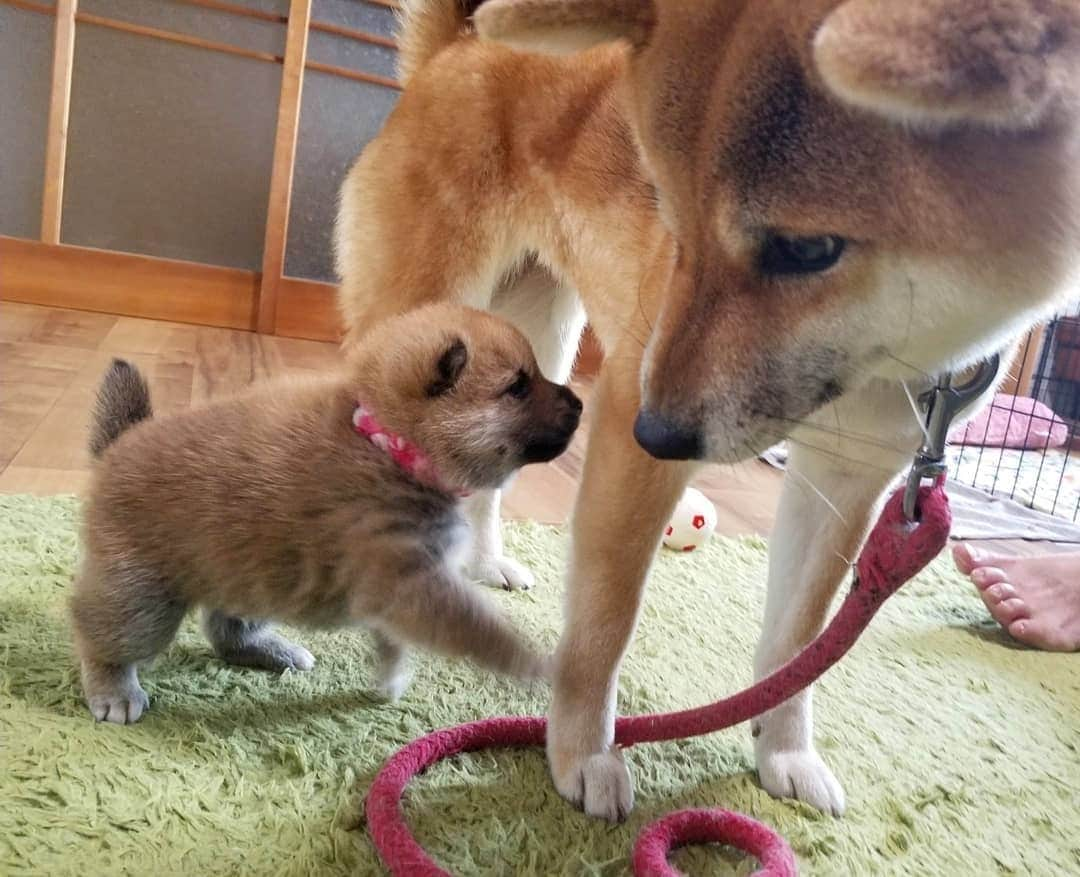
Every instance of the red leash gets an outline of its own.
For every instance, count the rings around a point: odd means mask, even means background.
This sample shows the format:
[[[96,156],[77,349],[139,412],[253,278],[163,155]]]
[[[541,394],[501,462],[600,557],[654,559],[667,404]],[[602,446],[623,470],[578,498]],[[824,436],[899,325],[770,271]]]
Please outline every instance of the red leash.
[[[738,724],[772,709],[817,680],[848,651],[887,598],[923,569],[946,545],[952,520],[942,476],[930,487],[918,488],[919,522],[910,524],[903,511],[903,488],[889,499],[859,558],[853,587],[828,627],[796,657],[774,673],[744,691],[711,705],[675,713],[619,718],[616,723],[615,742],[622,746],[702,735]],[[409,831],[400,809],[400,800],[409,779],[437,762],[460,753],[492,747],[544,745],[546,721],[543,717],[512,717],[485,720],[439,731],[411,743],[390,758],[375,779],[366,799],[366,819],[380,858],[394,877],[452,877],[431,860]],[[794,855],[784,839],[765,826],[743,815],[720,809],[678,811],[650,825],[640,835],[634,850],[634,872],[637,877],[667,877],[678,874],[666,861],[672,847],[711,842],[733,846],[757,858],[763,867],[756,874],[783,877],[797,873]]]

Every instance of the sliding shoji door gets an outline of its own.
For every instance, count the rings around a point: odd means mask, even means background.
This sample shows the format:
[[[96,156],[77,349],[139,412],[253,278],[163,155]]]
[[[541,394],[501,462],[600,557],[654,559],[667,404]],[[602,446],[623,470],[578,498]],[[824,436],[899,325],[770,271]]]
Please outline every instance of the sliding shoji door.
[[[316,338],[336,338],[331,240],[336,193],[349,163],[378,130],[396,100],[393,0],[0,0],[0,252],[0,298]]]

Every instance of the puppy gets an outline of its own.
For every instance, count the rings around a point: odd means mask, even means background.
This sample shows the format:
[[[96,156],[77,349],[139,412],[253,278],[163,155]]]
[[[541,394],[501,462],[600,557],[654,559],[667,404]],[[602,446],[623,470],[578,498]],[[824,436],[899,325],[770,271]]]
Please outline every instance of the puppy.
[[[383,323],[362,340],[343,375],[305,383],[279,384],[171,417],[152,420],[147,384],[129,363],[115,360],[100,389],[90,445],[97,462],[85,514],[82,565],[75,582],[72,605],[75,639],[86,700],[96,720],[135,723],[149,705],[135,668],[167,647],[187,611],[198,604],[204,612],[204,629],[217,654],[228,662],[274,670],[309,670],[315,661],[307,650],[282,638],[265,624],[270,618],[319,628],[362,623],[374,631],[381,663],[380,687],[392,699],[407,685],[403,642],[448,655],[467,656],[496,671],[531,680],[544,674],[544,662],[459,573],[467,529],[458,498],[470,491],[497,487],[523,464],[551,460],[565,449],[579,422],[582,404],[570,390],[542,378],[526,338],[499,318],[458,306],[436,304]]]

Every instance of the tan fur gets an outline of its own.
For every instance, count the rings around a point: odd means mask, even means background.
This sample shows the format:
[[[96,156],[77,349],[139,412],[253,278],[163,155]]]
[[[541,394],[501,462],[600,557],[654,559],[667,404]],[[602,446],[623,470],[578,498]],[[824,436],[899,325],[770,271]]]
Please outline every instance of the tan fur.
[[[114,360],[103,384],[96,402],[89,445],[92,457],[99,457],[124,431],[137,423],[152,417],[149,389],[145,381],[132,366],[121,360]]]
[[[341,305],[351,341],[372,323],[419,303],[448,299],[499,309],[524,264],[578,295],[608,354],[578,509],[568,611],[548,738],[553,776],[560,791],[594,814],[618,819],[631,805],[629,779],[611,741],[617,668],[636,618],[639,595],[665,516],[677,499],[690,469],[650,458],[629,437],[641,412],[697,438],[700,459],[743,460],[787,435],[800,446],[791,475],[807,482],[787,492],[771,563],[770,600],[808,611],[768,613],[760,667],[783,660],[813,633],[841,578],[843,564],[802,562],[798,551],[853,554],[879,494],[919,441],[904,391],[918,392],[931,373],[968,365],[1009,340],[1069,295],[1080,248],[1076,83],[1080,72],[1076,4],[1065,0],[626,0],[489,0],[473,16],[478,33],[546,53],[599,45],[566,57],[523,53],[464,34],[417,69],[383,132],[362,154],[344,184],[337,234]],[[766,721],[757,754],[765,787],[839,813],[843,795],[810,743],[808,695]],[[828,237],[845,241],[841,258],[826,269],[794,275],[766,271],[768,247]],[[450,0],[426,0],[411,20],[442,16]],[[799,504],[810,489],[846,500]],[[811,545],[804,530],[821,517],[820,539]]]
[[[358,398],[388,428],[424,448],[448,483],[467,490],[498,485],[525,462],[561,453],[578,422],[580,403],[570,392],[539,377],[530,347],[522,335],[491,315],[448,305],[437,305],[382,324],[362,340],[343,374],[316,381],[278,384],[161,420],[146,420],[122,429],[131,366],[115,364],[103,388],[98,417],[119,424],[116,441],[101,454],[85,509],[82,566],[74,587],[73,616],[87,699],[96,718],[123,723],[136,720],[148,703],[135,675],[135,663],[150,658],[168,644],[188,606],[204,607],[207,633],[223,659],[275,669],[308,669],[313,662],[307,651],[284,640],[261,623],[269,618],[316,626],[366,623],[378,633],[387,689],[401,692],[401,641],[453,655],[468,656],[495,670],[531,679],[542,672],[540,660],[461,575],[458,563],[466,528],[455,496],[419,481],[353,428],[352,417]],[[525,374],[529,392],[508,395],[507,387],[521,387]]]
[[[479,17],[485,38],[507,45],[559,54],[586,49],[601,43],[621,39],[636,43],[645,40],[654,22],[653,5],[647,0],[566,0],[560,3],[552,3],[547,0],[488,0],[481,8]]]
[[[479,4],[480,0],[458,0],[433,6],[422,0],[404,0],[399,11],[400,31],[398,42],[398,78],[402,84],[408,84],[413,74],[443,48],[468,30],[467,19]]]
[[[1049,0],[1039,3],[1005,0],[963,5],[945,0],[915,3],[884,3],[879,0],[850,1],[831,14],[815,38],[815,60],[825,80],[838,94],[855,104],[920,124],[936,125],[972,122],[1007,128],[1024,128],[1038,126],[1047,114],[1063,111],[1062,104],[1077,99],[1077,32],[1080,28],[1080,7],[1070,0]]]

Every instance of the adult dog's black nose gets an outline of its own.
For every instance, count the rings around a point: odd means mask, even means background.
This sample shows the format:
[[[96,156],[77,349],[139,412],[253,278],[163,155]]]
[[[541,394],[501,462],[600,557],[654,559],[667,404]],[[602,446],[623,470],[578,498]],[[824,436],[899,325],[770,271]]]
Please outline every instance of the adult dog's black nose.
[[[661,460],[687,460],[700,458],[703,452],[702,436],[698,430],[677,424],[662,416],[642,408],[637,417],[634,429],[634,435],[639,444],[651,455]]]

